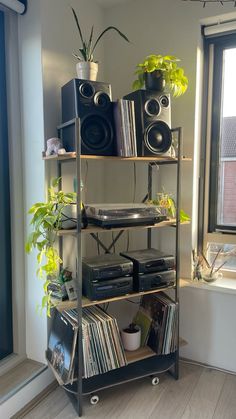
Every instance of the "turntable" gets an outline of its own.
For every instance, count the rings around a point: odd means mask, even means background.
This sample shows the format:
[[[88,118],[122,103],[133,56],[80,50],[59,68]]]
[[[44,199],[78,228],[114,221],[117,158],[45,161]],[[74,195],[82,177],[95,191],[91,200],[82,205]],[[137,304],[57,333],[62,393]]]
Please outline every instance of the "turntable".
[[[153,225],[167,219],[166,216],[161,214],[157,206],[153,205],[139,204],[129,203],[131,204],[89,204],[85,205],[87,218],[89,223],[95,224],[104,228],[123,227],[146,225]]]

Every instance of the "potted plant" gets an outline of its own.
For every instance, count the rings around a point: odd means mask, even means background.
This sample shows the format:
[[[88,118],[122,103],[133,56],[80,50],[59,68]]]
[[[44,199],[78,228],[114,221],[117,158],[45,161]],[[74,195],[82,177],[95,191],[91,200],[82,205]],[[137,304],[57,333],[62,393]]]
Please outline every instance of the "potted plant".
[[[166,85],[173,91],[173,96],[177,97],[185,93],[187,89],[188,85],[188,79],[184,73],[184,69],[178,66],[178,62],[180,61],[177,57],[169,55],[164,56],[160,55],[150,55],[145,58],[143,62],[137,65],[137,69],[135,73],[138,77],[134,82],[132,87],[135,90],[143,88],[145,85],[146,89],[152,90],[163,91]]]
[[[175,201],[170,194],[169,194],[164,191],[163,191],[156,194],[156,199],[148,200],[148,204],[156,205],[161,214],[166,216],[170,218],[176,218],[176,205]],[[180,209],[180,223],[189,222],[191,219],[189,215],[182,209]]]
[[[93,43],[94,31],[94,27],[92,26],[90,33],[89,39],[87,41],[84,37],[79,23],[78,17],[74,9],[71,8],[75,20],[82,46],[79,50],[80,51],[80,55],[74,53],[73,55],[78,61],[76,67],[78,78],[82,79],[91,80],[96,80],[97,76],[98,68],[98,62],[94,60],[94,52],[99,42],[106,32],[113,30],[117,32],[123,39],[129,42],[128,38],[118,29],[114,26],[110,26],[105,29],[101,33]]]
[[[123,344],[125,350],[131,351],[136,350],[140,347],[141,343],[141,330],[140,326],[136,325],[135,323],[131,323],[128,327],[124,328],[121,332],[121,336]]]
[[[63,221],[65,218],[64,213],[66,208],[76,201],[76,193],[65,193],[61,190],[55,191],[58,186],[60,179],[57,178],[52,181],[52,186],[48,190],[48,202],[38,202],[33,205],[28,212],[32,217],[31,223],[32,231],[29,235],[25,247],[26,252],[30,253],[33,249],[37,249],[37,261],[38,267],[37,272],[37,276],[43,280],[44,296],[42,300],[41,307],[42,309],[46,308],[48,316],[50,316],[50,310],[55,304],[51,297],[50,284],[58,278],[59,268],[62,262],[55,244],[58,230],[62,228]]]

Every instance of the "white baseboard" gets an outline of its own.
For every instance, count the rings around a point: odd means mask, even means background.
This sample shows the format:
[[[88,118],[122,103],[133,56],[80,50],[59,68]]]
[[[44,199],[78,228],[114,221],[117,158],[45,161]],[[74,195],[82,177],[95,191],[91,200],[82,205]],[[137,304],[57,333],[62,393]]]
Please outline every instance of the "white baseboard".
[[[0,405],[0,417],[5,419],[9,419],[19,411],[34,398],[55,380],[55,378],[49,368],[45,368],[45,370],[40,373],[36,376],[28,383],[11,397]]]

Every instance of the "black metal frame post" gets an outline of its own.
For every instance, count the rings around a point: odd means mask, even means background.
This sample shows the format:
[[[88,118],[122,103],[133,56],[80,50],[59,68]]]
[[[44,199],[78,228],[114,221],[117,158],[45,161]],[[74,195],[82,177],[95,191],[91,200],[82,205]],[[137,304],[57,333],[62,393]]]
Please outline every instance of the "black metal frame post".
[[[181,166],[182,166],[181,162],[183,153],[182,150],[182,129],[183,128],[179,127],[171,131],[173,132],[177,132],[178,136],[178,140],[177,173],[176,196],[176,247],[175,245],[176,251],[176,278],[175,297],[175,301],[177,305],[177,344],[176,359],[174,371],[174,375],[175,379],[179,379],[179,290],[180,268],[180,210],[181,188]]]
[[[76,154],[76,168],[77,190],[77,259],[76,280],[77,302],[78,329],[77,345],[78,363],[78,371],[77,394],[77,412],[79,416],[82,416],[82,367],[83,363],[82,344],[82,266],[81,262],[82,252],[81,222],[81,203],[82,205],[81,196],[81,163],[80,158],[81,152],[80,129],[80,123],[78,118],[75,118],[74,125],[75,134]]]
[[[152,165],[150,162],[148,165],[148,199],[151,200],[152,198]],[[150,249],[151,247],[152,228],[148,228],[147,235],[147,248]]]

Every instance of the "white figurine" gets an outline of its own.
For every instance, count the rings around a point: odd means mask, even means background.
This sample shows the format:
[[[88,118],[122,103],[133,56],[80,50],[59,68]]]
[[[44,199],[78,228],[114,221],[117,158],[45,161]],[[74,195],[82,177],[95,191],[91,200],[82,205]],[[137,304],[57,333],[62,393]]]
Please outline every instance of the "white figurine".
[[[47,145],[46,156],[49,156],[54,154],[58,154],[58,152],[62,147],[62,143],[61,139],[55,137],[47,140]]]

